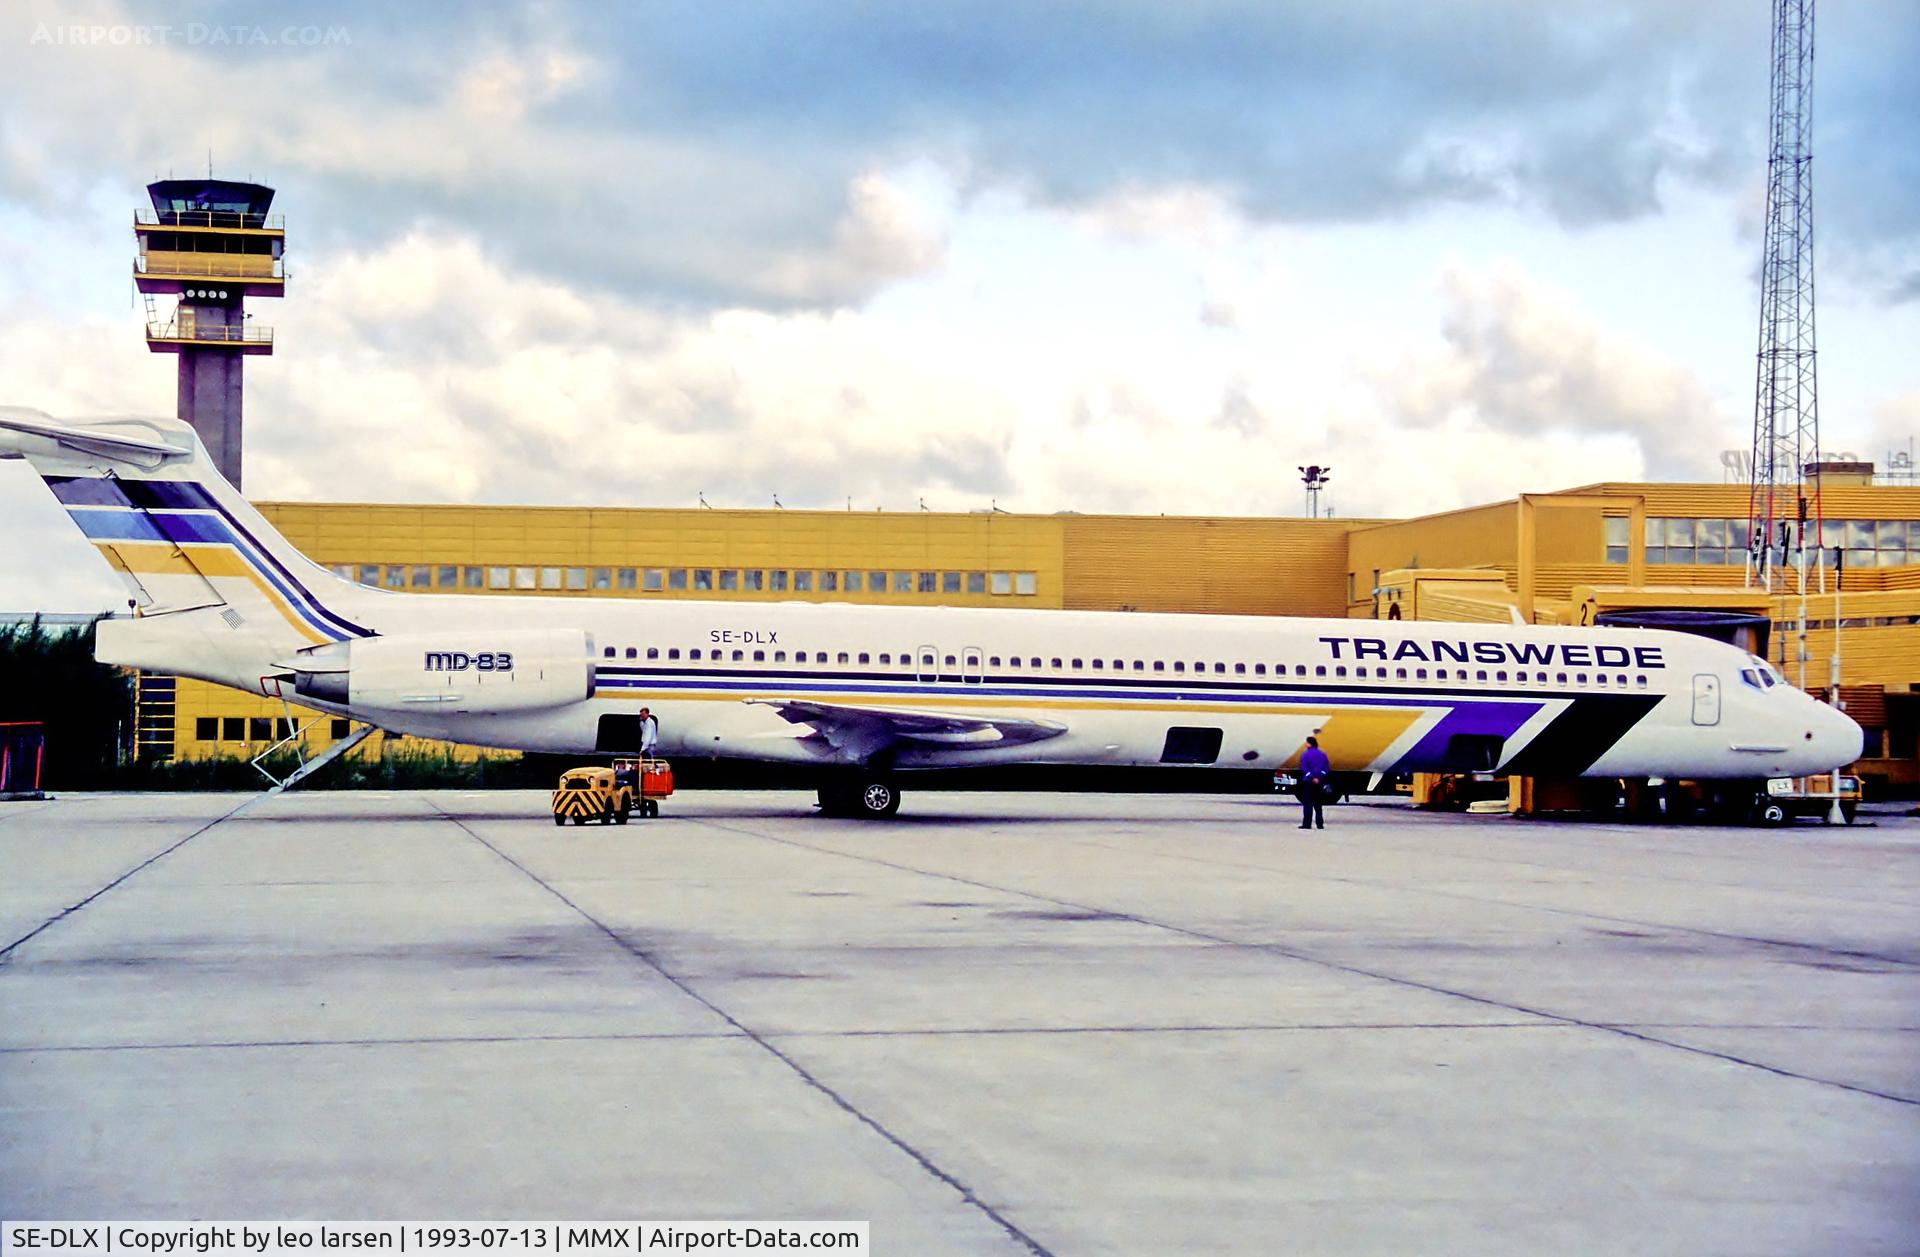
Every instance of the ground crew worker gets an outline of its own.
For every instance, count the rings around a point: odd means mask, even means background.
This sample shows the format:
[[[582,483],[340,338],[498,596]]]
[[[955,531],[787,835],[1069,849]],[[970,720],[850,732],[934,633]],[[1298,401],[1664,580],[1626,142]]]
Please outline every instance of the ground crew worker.
[[[643,759],[654,758],[658,740],[659,728],[657,719],[651,714],[650,709],[643,707],[639,713],[640,737],[640,754]]]
[[[1310,736],[1306,739],[1306,747],[1300,758],[1300,776],[1297,792],[1302,805],[1301,829],[1324,828],[1324,803],[1330,790],[1330,762],[1328,757],[1319,747],[1316,737]]]

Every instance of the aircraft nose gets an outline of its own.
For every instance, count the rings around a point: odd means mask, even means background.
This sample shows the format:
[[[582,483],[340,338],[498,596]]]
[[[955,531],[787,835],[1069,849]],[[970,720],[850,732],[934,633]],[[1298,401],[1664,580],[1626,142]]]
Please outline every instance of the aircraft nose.
[[[1818,762],[1818,772],[1851,764],[1859,758],[1864,745],[1864,735],[1861,727],[1843,712],[1827,704],[1814,702],[1809,713],[1806,744],[1810,757]]]

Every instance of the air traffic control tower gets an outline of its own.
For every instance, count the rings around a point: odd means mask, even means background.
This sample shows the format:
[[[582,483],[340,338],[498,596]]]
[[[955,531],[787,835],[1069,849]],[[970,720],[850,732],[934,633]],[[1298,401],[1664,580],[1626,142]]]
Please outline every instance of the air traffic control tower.
[[[243,358],[273,352],[272,329],[254,324],[245,309],[247,297],[282,297],[285,287],[283,219],[268,212],[275,192],[264,185],[209,179],[168,179],[147,185],[152,208],[135,211],[135,282],[147,303],[147,345],[152,352],[178,354],[177,416],[195,427],[218,469],[237,488],[242,485]],[[155,303],[156,295],[175,295],[179,302],[169,318],[163,319]]]

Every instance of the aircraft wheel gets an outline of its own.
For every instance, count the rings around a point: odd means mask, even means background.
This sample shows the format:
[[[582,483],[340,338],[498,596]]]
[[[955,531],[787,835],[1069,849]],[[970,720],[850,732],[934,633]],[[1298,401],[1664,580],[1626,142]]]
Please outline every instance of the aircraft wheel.
[[[1771,826],[1784,824],[1787,819],[1787,812],[1783,805],[1770,801],[1761,805],[1758,811],[1758,818],[1761,824]]]
[[[866,819],[883,819],[891,817],[897,813],[900,803],[899,791],[890,780],[879,778],[868,778],[857,786],[854,799],[856,815]]]

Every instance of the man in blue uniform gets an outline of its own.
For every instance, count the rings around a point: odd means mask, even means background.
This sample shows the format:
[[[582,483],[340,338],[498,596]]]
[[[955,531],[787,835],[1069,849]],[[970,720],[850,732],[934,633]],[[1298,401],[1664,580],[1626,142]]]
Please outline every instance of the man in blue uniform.
[[[1298,793],[1303,809],[1301,829],[1324,828],[1324,801],[1329,791],[1330,781],[1330,762],[1327,756],[1319,747],[1316,737],[1310,736],[1306,739],[1306,748],[1300,756]]]

